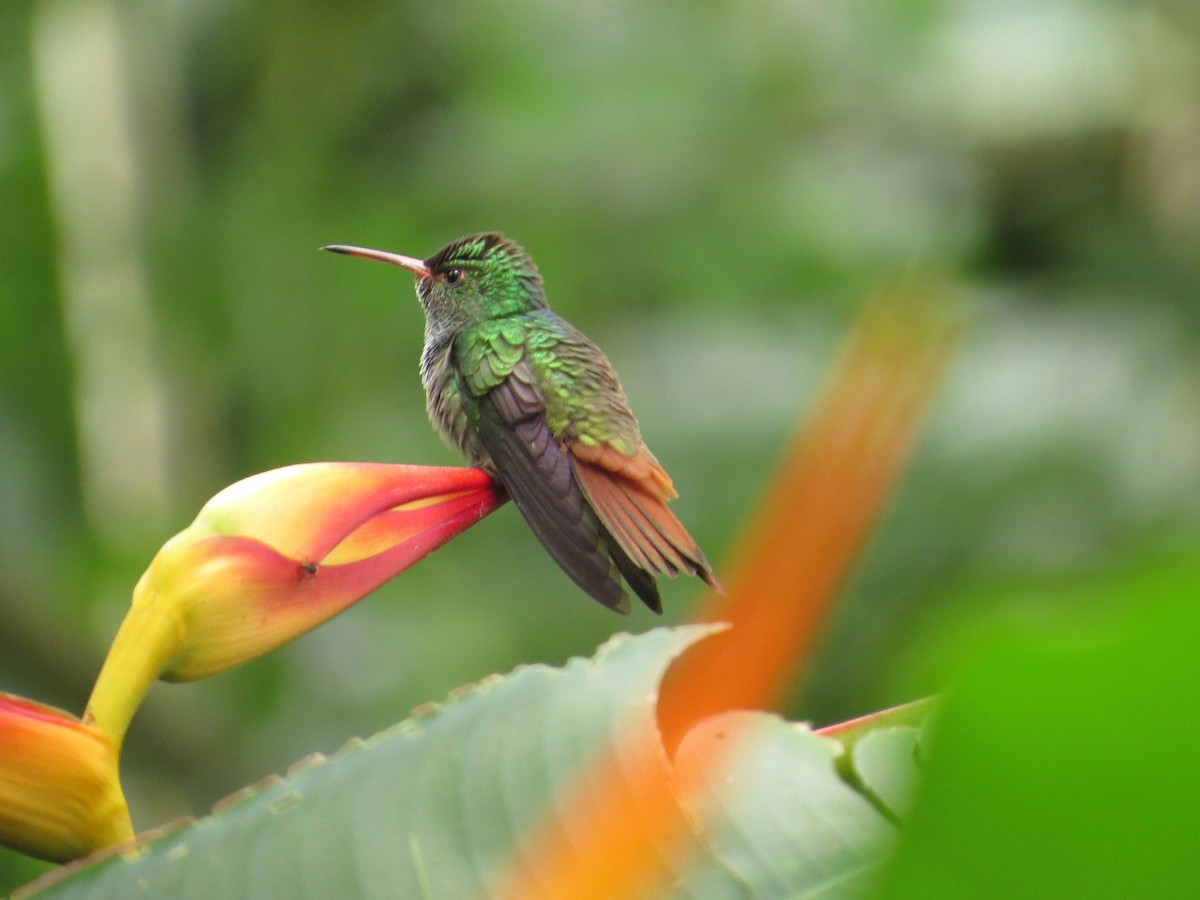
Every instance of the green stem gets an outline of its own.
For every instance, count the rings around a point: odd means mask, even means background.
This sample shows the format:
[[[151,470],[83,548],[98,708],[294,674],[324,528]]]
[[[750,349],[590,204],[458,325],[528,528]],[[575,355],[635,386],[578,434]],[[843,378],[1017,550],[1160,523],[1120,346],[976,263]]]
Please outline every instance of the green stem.
[[[171,659],[183,648],[184,626],[177,613],[168,612],[154,602],[153,592],[139,597],[140,590],[135,590],[134,601],[115,638],[98,677],[84,714],[84,721],[111,737],[119,749],[131,720],[151,684],[157,679]]]

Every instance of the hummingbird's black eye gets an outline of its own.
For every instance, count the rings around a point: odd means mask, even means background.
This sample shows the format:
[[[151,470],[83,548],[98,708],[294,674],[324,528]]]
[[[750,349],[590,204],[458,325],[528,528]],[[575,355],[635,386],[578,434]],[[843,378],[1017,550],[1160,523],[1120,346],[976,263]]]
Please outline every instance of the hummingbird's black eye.
[[[444,275],[444,280],[446,284],[452,286],[458,284],[462,279],[463,273],[461,269],[457,268],[451,268],[446,271]]]

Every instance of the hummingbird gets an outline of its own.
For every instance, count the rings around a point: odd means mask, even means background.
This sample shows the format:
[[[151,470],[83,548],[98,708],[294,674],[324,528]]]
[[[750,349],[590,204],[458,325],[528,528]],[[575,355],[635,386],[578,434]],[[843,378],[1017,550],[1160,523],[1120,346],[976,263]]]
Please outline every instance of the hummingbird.
[[[541,275],[528,253],[519,244],[494,231],[459,237],[425,260],[390,252],[346,245],[328,245],[323,250],[389,263],[413,273],[425,318],[424,347],[419,365],[430,418],[445,442],[462,453],[470,465],[486,469],[505,488],[536,537],[563,571],[591,597],[617,612],[628,613],[630,606],[621,578],[654,613],[662,613],[656,575],[694,574],[719,590],[715,573],[696,542],[665,503],[678,495],[668,475],[647,447],[611,364],[598,346],[549,308]]]

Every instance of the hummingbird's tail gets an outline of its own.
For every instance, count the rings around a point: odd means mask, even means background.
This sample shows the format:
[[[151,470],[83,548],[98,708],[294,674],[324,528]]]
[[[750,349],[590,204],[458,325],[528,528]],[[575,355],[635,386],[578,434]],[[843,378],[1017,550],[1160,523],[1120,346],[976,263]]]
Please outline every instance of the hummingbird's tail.
[[[574,455],[576,477],[588,502],[596,512],[601,522],[634,566],[650,576],[663,575],[674,577],[681,573],[697,575],[714,588],[721,589],[711,566],[695,540],[666,505],[666,489],[652,494],[659,481],[649,479],[637,480],[586,460],[578,450]]]

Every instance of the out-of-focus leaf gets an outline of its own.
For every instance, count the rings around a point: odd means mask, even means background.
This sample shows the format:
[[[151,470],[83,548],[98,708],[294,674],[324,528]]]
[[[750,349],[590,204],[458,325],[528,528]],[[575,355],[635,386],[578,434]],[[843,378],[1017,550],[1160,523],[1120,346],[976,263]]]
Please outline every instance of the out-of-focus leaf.
[[[909,820],[887,898],[1055,898],[1191,897],[1200,894],[1200,857],[1195,850],[1200,828],[1200,720],[1194,712],[1200,684],[1197,648],[1200,644],[1200,575],[1192,551],[1180,565],[1159,562],[1127,576],[1112,576],[1071,614],[991,635],[970,645],[969,661],[933,724],[926,783]]]
[[[296,767],[286,778],[268,780],[219,805],[214,815],[149,839],[138,859],[113,856],[83,864],[44,886],[44,895],[64,898],[261,896],[472,897],[496,892],[528,844],[531,827],[550,821],[568,833],[583,834],[583,825],[564,816],[573,808],[562,800],[595,751],[617,751],[657,732],[654,715],[660,677],[672,658],[711,629],[693,626],[613,639],[590,660],[576,659],[560,670],[535,665],[483,683],[369,740],[352,743],[332,758]],[[718,778],[689,797],[690,840],[672,847],[670,896],[702,898],[796,895],[826,898],[860,896],[884,857],[895,830],[870,802],[841,780],[834,763],[841,746],[765,713],[736,713],[706,721],[681,744],[677,765],[711,757],[703,745],[735,733],[737,742]]]

